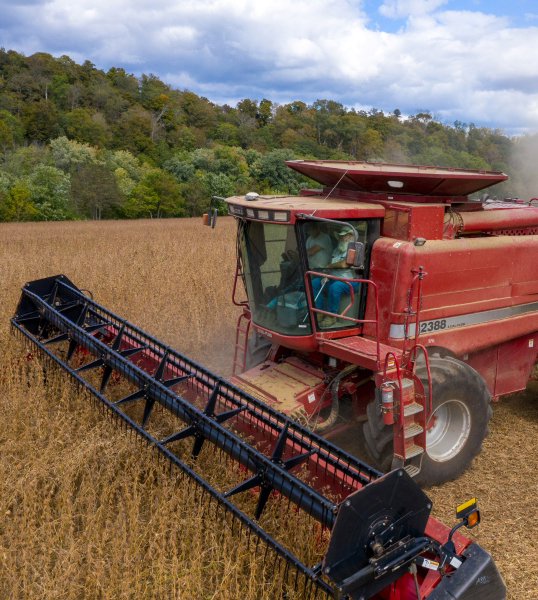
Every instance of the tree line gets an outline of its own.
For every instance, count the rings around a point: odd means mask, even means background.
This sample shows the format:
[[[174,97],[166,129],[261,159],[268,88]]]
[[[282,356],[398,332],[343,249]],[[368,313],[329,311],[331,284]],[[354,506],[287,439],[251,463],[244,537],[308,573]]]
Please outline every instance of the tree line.
[[[86,60],[81,66],[67,56],[55,57],[42,52],[28,56],[0,48],[0,221],[5,221],[198,216],[207,208],[209,196],[228,196],[254,191],[261,193],[297,193],[301,187],[316,185],[284,166],[284,161],[293,158],[343,159],[419,164],[504,171],[514,177],[516,189],[526,178],[514,156],[535,137],[513,138],[499,130],[462,123],[444,124],[427,110],[403,118],[399,109],[358,111],[331,100],[319,100],[309,105],[300,101],[281,105],[268,100],[242,99],[235,107],[217,104],[186,90],[175,90],[153,74],[137,77],[116,66],[105,72]]]

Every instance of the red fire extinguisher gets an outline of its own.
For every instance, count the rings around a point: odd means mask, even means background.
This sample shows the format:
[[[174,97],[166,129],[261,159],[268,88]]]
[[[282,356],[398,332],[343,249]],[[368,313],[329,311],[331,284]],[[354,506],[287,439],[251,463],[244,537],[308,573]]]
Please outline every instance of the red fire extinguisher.
[[[392,425],[394,422],[394,382],[391,381],[387,381],[382,383],[380,387],[381,391],[381,400],[382,420],[385,425]]]

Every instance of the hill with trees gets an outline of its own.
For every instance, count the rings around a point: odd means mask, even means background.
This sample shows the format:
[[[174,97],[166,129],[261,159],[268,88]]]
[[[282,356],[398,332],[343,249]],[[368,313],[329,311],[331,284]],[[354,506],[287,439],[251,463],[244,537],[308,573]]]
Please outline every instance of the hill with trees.
[[[106,73],[87,60],[81,66],[67,56],[55,57],[42,52],[28,56],[0,48],[0,221],[198,216],[205,210],[211,195],[226,196],[254,191],[261,193],[294,193],[312,183],[285,167],[284,161],[291,158],[345,159],[416,164],[505,171],[513,180],[495,191],[501,195],[538,196],[538,187],[532,191],[533,180],[518,157],[527,156],[536,140],[535,136],[509,137],[500,130],[457,122],[450,125],[442,123],[426,110],[403,118],[400,111],[357,111],[332,100],[319,100],[309,105],[301,101],[280,105],[268,99],[243,99],[234,107],[218,105],[187,90],[176,90],[151,74],[137,77],[120,67],[112,67]]]

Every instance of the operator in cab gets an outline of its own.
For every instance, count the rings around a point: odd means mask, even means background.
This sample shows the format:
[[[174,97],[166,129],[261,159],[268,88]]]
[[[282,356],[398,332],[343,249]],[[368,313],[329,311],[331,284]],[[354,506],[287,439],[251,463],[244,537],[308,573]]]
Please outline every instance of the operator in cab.
[[[306,247],[309,265],[310,268],[314,270],[325,268],[328,264],[330,260],[333,248],[329,235],[321,230],[321,226],[319,222],[313,221],[307,224],[308,237],[306,243]]]
[[[341,297],[344,294],[350,294],[350,285],[356,293],[360,285],[356,282],[345,282],[333,279],[317,277],[312,279],[312,288],[314,296],[316,308],[332,313],[334,315],[327,315],[320,321],[320,326],[325,328],[333,326],[336,321]],[[328,274],[343,278],[350,279],[354,277],[354,275],[346,262],[348,243],[354,240],[353,229],[350,226],[342,228],[336,232],[338,243],[331,256],[331,261],[325,268],[328,272]],[[325,298],[326,293],[327,301]]]

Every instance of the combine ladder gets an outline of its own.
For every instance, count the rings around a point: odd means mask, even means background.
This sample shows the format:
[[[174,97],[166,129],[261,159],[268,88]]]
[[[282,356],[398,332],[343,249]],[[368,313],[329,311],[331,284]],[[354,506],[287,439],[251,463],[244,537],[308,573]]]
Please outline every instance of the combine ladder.
[[[393,449],[394,455],[392,468],[404,468],[410,476],[415,477],[420,472],[422,456],[426,450],[426,427],[431,414],[431,380],[427,353],[423,346],[414,346],[411,351],[408,363],[401,369],[397,357],[393,354],[394,368],[390,373],[388,369],[391,353],[387,354],[381,384],[381,398],[388,387],[392,388],[393,402],[392,407],[383,404],[381,399],[381,407],[384,423],[388,425],[393,424]],[[422,383],[415,374],[411,357],[418,347],[424,351],[428,374],[429,398],[425,395]]]
[[[413,277],[408,294],[405,323],[405,335],[401,359],[402,363],[407,359],[405,366],[401,371],[397,356],[393,354],[397,386],[395,390],[398,397],[394,407],[394,426],[393,439],[394,455],[392,468],[404,468],[411,476],[415,476],[420,472],[423,455],[426,451],[426,437],[427,425],[432,413],[432,383],[428,356],[426,348],[418,342],[420,330],[420,322],[419,318],[422,300],[421,287],[423,278],[426,274],[422,267],[411,270]],[[425,396],[423,384],[415,374],[416,353],[419,349],[423,351],[428,377],[428,397]],[[415,324],[415,343],[407,354],[406,350],[409,337],[409,324],[414,318]],[[417,289],[417,307],[415,312],[412,308],[415,285]],[[389,353],[385,359],[383,382],[386,382]]]
[[[232,368],[233,375],[237,375],[243,373],[246,367],[248,340],[251,323],[250,315],[243,312],[239,317],[236,328],[236,333],[234,349],[233,370]],[[246,321],[246,326],[242,327],[243,322]]]

